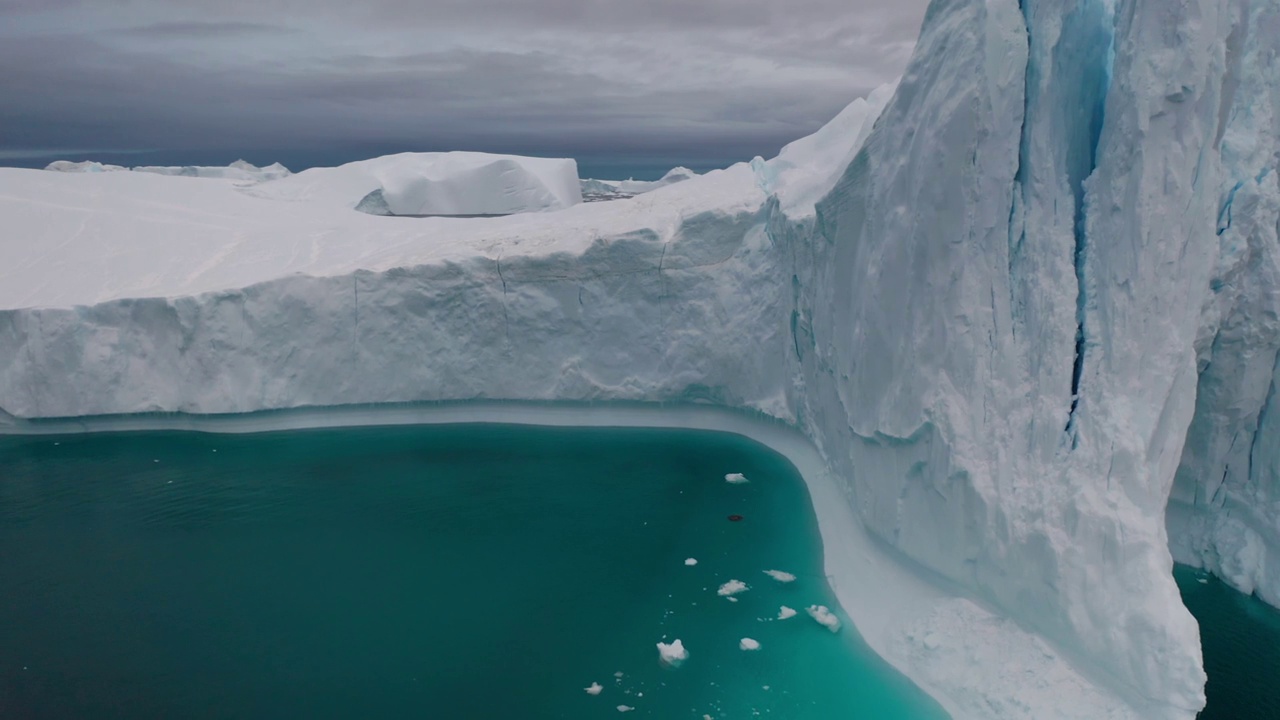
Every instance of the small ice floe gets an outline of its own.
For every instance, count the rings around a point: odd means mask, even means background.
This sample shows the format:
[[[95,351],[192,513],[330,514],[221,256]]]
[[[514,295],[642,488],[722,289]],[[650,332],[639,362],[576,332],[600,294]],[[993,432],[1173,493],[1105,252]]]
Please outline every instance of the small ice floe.
[[[750,638],[741,638],[739,645],[740,649],[744,651],[755,651],[760,649],[760,642]]]
[[[672,668],[677,668],[688,658],[689,654],[683,645],[681,639],[676,639],[670,644],[659,642],[656,646],[659,652],[660,660],[662,664]]]
[[[617,712],[623,713],[630,712],[635,710],[635,708],[630,706],[624,705],[617,705]]]
[[[1197,579],[1197,582],[1201,584],[1208,584],[1208,579],[1203,577]]]
[[[687,566],[696,566],[699,562],[694,558],[690,557],[685,560],[684,563]]]
[[[624,677],[624,673],[622,671],[618,671],[614,673],[614,677],[617,678],[621,679],[620,678]]]
[[[598,695],[602,692],[603,688],[599,683],[593,682],[590,686],[584,689],[587,694],[594,696]]]
[[[765,570],[764,573],[779,582],[786,583],[794,582],[797,579],[795,575],[784,571],[776,570]]]
[[[719,596],[727,597],[747,591],[750,588],[743,582],[736,579],[733,579],[721,585],[717,590]]]
[[[749,481],[743,473],[730,473],[725,475],[725,482],[732,484],[739,484],[748,483]]]
[[[739,601],[738,598],[734,597],[728,597],[726,598],[729,602],[736,603]]]
[[[825,606],[819,605],[814,605],[806,608],[807,612],[817,622],[827,628],[832,632],[837,632],[841,626],[840,620]]]
[[[777,618],[779,620],[785,620],[793,617],[797,615],[797,611],[787,606],[781,606]]]

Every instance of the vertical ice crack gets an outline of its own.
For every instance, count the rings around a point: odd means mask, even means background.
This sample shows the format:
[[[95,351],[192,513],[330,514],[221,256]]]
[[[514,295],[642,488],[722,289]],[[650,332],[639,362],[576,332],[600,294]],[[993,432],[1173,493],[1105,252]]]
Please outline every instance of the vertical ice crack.
[[[504,323],[504,337],[509,338],[509,319],[507,305],[507,284],[501,268],[501,256],[499,255],[495,260],[496,265],[502,288],[502,296],[501,300]]]
[[[1076,327],[1070,391],[1071,400],[1066,430],[1074,448],[1079,441],[1075,433],[1088,344],[1087,309],[1088,300],[1086,271],[1089,250],[1087,182],[1097,169],[1097,158],[1105,116],[1107,96],[1111,85],[1114,57],[1115,8],[1110,0],[1094,0],[1078,7],[1064,18],[1063,32],[1054,51],[1054,63],[1061,63],[1063,75],[1079,79],[1076,91],[1061,98],[1065,106],[1061,110],[1074,110],[1078,114],[1070,118],[1065,150],[1069,186],[1074,200],[1073,234],[1074,241],[1072,260],[1076,282]]]

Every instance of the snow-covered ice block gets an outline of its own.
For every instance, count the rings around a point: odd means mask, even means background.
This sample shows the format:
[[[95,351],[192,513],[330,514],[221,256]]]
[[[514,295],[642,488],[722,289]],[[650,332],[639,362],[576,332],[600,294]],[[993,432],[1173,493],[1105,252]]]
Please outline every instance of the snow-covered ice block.
[[[582,202],[576,163],[573,159],[541,158],[471,152],[447,152],[439,153],[405,153],[359,161],[332,168],[313,168],[248,190],[254,196],[280,200],[301,201],[357,209],[375,214],[465,216],[474,215],[502,215],[563,209]]]

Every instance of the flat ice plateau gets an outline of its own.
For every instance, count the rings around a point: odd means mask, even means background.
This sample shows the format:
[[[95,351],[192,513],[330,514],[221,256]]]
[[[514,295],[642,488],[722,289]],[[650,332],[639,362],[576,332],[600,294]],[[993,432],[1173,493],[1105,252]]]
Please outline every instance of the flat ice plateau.
[[[252,196],[225,182],[199,182],[144,173],[0,171],[0,431],[123,427],[141,422],[214,429],[263,427],[272,422],[352,422],[373,405],[455,402],[455,418],[480,401],[539,401],[532,422],[573,415],[555,403],[666,403],[671,424],[685,412],[786,449],[810,484],[838,597],[867,642],[961,718],[1192,719],[1204,701],[1198,630],[1169,575],[1173,557],[1207,567],[1238,587],[1280,603],[1280,422],[1273,411],[1280,337],[1277,153],[1280,133],[1280,3],[1239,0],[934,0],[902,81],[854,102],[825,128],[779,153],[620,200],[501,218],[379,218],[352,211],[353,205]],[[619,409],[577,415],[586,424],[624,422]]]

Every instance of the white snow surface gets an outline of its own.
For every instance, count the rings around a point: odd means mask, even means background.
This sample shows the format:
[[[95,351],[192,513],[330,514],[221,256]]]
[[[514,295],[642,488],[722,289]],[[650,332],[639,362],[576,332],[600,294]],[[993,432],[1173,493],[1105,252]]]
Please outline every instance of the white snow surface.
[[[27,433],[30,419],[160,412],[169,424],[194,416],[314,407],[326,417],[347,418],[342,406],[485,399],[696,404],[753,411],[798,428],[819,455],[804,475],[831,479],[811,489],[841,606],[872,646],[960,717],[1191,720],[1204,702],[1199,633],[1169,574],[1173,553],[1273,602],[1280,601],[1280,421],[1273,407],[1280,341],[1277,247],[1277,3],[1128,0],[936,0],[901,83],[841,116],[850,127],[790,146],[778,159],[738,165],[621,201],[495,219],[377,218],[350,212],[356,191],[324,195],[295,176],[251,188],[295,187],[294,204],[248,196],[228,183],[194,182],[141,173],[54,173],[0,169],[0,425]]]
[[[349,163],[335,168],[313,168],[245,191],[257,197],[304,202],[392,215],[501,215],[562,209],[582,202],[576,163],[573,159],[529,157],[460,151],[435,153],[403,153]]]

